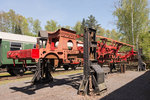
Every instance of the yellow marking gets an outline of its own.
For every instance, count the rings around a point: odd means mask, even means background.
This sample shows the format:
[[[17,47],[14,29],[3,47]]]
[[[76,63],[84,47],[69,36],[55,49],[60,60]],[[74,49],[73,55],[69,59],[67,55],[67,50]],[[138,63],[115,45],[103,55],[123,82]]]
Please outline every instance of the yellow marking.
[[[10,76],[10,74],[6,72],[4,73],[0,73],[0,76]]]

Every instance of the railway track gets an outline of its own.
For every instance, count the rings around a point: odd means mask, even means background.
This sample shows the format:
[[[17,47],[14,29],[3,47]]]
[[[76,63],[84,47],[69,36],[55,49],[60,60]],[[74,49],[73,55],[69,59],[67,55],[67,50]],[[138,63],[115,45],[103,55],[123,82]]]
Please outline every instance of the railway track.
[[[29,77],[33,76],[33,73],[32,72],[24,74],[23,76],[12,76],[8,74],[5,72],[6,73],[1,73],[0,76],[0,81],[9,80],[13,80],[23,78]]]
[[[2,69],[4,68],[0,68],[0,73],[2,73],[7,72],[6,68]]]
[[[27,72],[22,76],[12,76],[6,72],[2,73],[0,73],[0,81],[11,80],[19,79],[24,78],[31,77],[35,74],[31,72]],[[71,75],[71,72],[77,71],[81,71],[82,69],[82,67],[80,67],[75,70],[68,69],[70,70],[64,70],[63,68],[59,68],[54,72],[52,72],[53,77],[54,76],[61,75],[63,74],[64,75],[66,73],[70,73]]]

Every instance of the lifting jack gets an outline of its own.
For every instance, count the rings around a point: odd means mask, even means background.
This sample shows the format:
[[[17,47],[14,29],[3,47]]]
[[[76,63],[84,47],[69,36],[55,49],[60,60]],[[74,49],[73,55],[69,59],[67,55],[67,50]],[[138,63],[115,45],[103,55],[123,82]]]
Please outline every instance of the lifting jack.
[[[78,94],[83,95],[89,95],[96,94],[100,94],[100,92],[107,89],[104,81],[104,72],[100,65],[98,65],[97,58],[96,50],[97,46],[96,37],[96,30],[89,28],[85,28],[84,31],[84,63],[83,78],[78,91]]]

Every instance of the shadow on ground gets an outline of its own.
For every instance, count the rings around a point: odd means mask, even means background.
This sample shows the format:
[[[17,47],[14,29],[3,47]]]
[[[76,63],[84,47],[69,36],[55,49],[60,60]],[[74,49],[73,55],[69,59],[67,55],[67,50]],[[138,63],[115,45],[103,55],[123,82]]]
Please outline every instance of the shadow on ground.
[[[146,72],[142,75],[130,82],[118,89],[109,94],[101,99],[99,100],[150,100],[150,71],[148,71]],[[114,83],[113,83],[111,84],[116,84]]]
[[[54,81],[46,84],[46,83],[41,84],[31,85],[23,87],[10,87],[10,89],[17,91],[19,91],[29,95],[35,94],[35,91],[46,87],[50,87],[51,88],[57,86],[64,85],[68,85],[74,87],[72,88],[78,89],[79,87],[79,82],[82,78],[82,74],[81,73],[77,73],[79,74],[68,75],[67,74],[68,78],[56,79],[54,77]]]

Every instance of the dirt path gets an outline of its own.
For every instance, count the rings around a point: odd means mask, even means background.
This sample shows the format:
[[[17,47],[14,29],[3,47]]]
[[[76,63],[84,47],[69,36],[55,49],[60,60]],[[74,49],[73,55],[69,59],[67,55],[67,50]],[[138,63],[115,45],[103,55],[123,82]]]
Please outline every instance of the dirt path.
[[[0,91],[1,89],[0,96],[0,100],[100,100],[98,99],[107,100],[150,100],[150,94],[149,96],[150,90],[150,73],[149,71],[145,72],[138,72],[132,71],[128,71],[124,74],[117,73],[111,74],[109,74],[106,80],[106,83],[108,88],[107,92],[104,93],[100,96],[83,96],[77,95],[77,90],[79,86],[80,81],[82,78],[82,74],[80,73],[69,75],[56,76],[54,82],[49,84],[40,84],[36,86],[30,86],[29,79],[20,81],[17,81],[2,85],[0,85]]]

